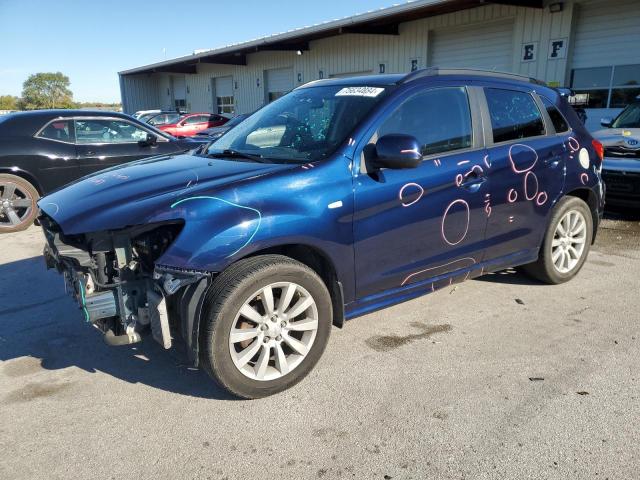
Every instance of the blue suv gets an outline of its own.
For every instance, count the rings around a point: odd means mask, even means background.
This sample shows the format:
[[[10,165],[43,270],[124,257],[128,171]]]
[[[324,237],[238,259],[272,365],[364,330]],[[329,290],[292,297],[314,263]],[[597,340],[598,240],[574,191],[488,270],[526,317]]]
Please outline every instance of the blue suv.
[[[40,200],[41,221],[47,241],[45,256],[48,267],[60,270],[78,300],[85,320],[104,331],[107,344],[122,345],[140,341],[146,331],[167,349],[181,336],[193,363],[202,367],[222,386],[242,398],[260,398],[289,388],[309,373],[324,351],[332,325],[436,290],[493,271],[516,266],[545,283],[560,284],[575,276],[586,260],[603,210],[602,145],[591,137],[559,92],[534,79],[491,72],[431,68],[406,75],[373,76],[312,82],[265,106],[202,152],[145,159],[88,176]]]

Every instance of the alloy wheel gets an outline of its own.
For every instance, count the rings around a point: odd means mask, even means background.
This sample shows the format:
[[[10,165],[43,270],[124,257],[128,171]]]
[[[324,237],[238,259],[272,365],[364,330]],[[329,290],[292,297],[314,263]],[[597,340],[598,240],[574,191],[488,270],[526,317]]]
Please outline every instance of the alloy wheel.
[[[30,194],[15,183],[8,182],[0,183],[0,227],[15,227],[21,224],[30,217],[34,206],[34,200]]]
[[[583,254],[587,240],[587,222],[582,212],[575,210],[569,210],[562,218],[556,227],[552,244],[552,261],[557,271],[564,274],[571,272],[579,262]]]
[[[235,317],[229,336],[229,347],[233,363],[240,372],[253,380],[264,381],[276,380],[288,374],[301,364],[311,350],[318,330],[318,309],[315,301],[308,291],[298,284],[290,282],[277,282],[269,285],[253,293],[244,303]]]

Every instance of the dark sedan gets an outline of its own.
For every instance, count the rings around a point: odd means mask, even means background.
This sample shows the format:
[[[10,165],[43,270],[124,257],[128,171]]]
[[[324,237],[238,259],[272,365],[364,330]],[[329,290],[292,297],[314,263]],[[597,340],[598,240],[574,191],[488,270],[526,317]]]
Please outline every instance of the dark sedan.
[[[193,140],[177,139],[127,115],[114,112],[96,112],[73,110],[42,110],[16,113],[0,117],[0,233],[23,230],[33,223],[37,215],[36,201],[43,195],[79,178],[105,168],[142,158],[158,155],[180,153],[196,147],[201,143]]]
[[[210,141],[219,139],[231,129],[243,121],[251,115],[249,114],[242,114],[236,116],[232,118],[226,123],[224,125],[210,128],[197,133],[196,138],[203,137]]]

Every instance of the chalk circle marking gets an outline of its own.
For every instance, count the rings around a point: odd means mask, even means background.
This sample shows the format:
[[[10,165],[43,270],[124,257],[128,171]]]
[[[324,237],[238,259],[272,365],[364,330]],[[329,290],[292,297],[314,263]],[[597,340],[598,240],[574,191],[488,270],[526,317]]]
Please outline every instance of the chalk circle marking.
[[[468,231],[470,219],[470,209],[468,203],[464,200],[458,199],[451,202],[446,209],[443,215],[441,227],[442,236],[444,241],[448,244],[452,246],[458,245],[460,243],[465,239]],[[466,225],[464,231],[460,237],[460,238],[455,241],[451,241],[447,236],[445,232],[445,223],[450,210],[455,204],[461,204],[466,210]]]
[[[586,173],[582,173],[580,176],[581,183],[584,185],[586,185],[587,184],[589,180],[589,176]]]
[[[509,190],[508,194],[508,198],[507,198],[509,203],[513,203],[517,200],[518,196],[518,194],[516,190],[512,188],[512,189]]]
[[[548,200],[548,196],[546,192],[540,192],[537,196],[536,200],[536,204],[539,206],[540,206],[544,205],[547,201]]]
[[[578,141],[578,140],[573,137],[569,137],[568,139],[568,143],[569,149],[573,152],[575,152],[579,150],[580,149],[580,145]]]
[[[538,161],[538,155],[536,151],[531,147],[527,145],[523,144],[514,144],[509,148],[509,152],[508,156],[511,163],[512,169],[516,174],[520,174],[525,173],[529,171],[534,168]],[[516,155],[521,154],[530,155],[530,152],[533,153],[533,160],[527,168],[517,168],[516,163],[513,157]]]
[[[530,201],[534,199],[538,193],[539,189],[539,185],[537,177],[533,172],[529,171],[528,171],[525,176],[524,181],[524,186],[525,198]],[[530,177],[532,177],[535,181],[535,193],[534,191],[532,195],[529,195],[529,191],[528,186]]]
[[[419,184],[415,183],[408,183],[402,187],[399,193],[398,197],[401,202],[403,207],[408,207],[416,203],[421,199],[424,194],[424,189]],[[419,191],[417,198],[411,201],[407,202],[404,196],[405,190],[410,187],[416,187]]]

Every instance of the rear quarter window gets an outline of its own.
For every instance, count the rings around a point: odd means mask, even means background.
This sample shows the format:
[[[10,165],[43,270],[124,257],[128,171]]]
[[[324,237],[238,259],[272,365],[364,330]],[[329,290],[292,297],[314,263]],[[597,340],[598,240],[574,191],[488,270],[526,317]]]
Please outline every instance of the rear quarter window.
[[[73,120],[65,120],[61,119],[52,121],[45,126],[37,135],[37,137],[42,138],[64,142],[70,143],[74,143],[73,132]]]
[[[556,131],[556,133],[561,133],[569,131],[569,125],[567,121],[562,114],[558,109],[550,100],[545,97],[540,97]]]

